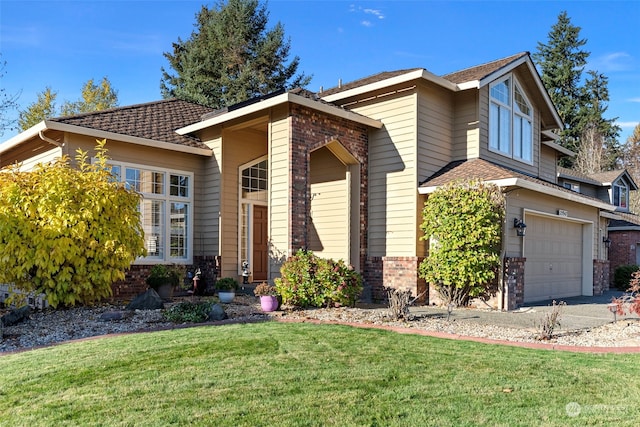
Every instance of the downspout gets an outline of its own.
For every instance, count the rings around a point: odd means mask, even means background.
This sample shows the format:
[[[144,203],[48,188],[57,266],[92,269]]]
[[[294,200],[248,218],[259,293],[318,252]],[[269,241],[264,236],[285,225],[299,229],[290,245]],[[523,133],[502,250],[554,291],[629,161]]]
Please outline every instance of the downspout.
[[[61,142],[63,143],[54,140],[44,135],[44,131],[45,129],[39,131],[39,135],[40,139],[53,145],[60,148],[64,146],[64,142]]]

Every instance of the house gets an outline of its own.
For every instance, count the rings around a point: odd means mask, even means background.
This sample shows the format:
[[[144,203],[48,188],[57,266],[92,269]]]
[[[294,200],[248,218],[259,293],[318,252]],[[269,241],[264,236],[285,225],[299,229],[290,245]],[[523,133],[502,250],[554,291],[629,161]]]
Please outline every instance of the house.
[[[610,282],[613,283],[613,274],[618,266],[624,265],[640,264],[640,252],[637,247],[640,243],[640,217],[630,211],[630,193],[638,190],[637,185],[627,170],[616,170],[592,174],[583,174],[569,169],[558,167],[558,183],[574,191],[596,197],[617,207],[615,212],[603,215],[608,221],[608,237],[604,240],[609,248],[610,276]]]
[[[20,160],[25,168],[81,148],[91,151],[95,138],[106,138],[113,167],[119,177],[144,195],[141,209],[148,256],[135,262],[127,281],[113,288],[118,298],[138,290],[141,275],[154,263],[209,265],[217,256],[220,276],[241,276],[242,261],[248,262],[253,282],[277,278],[282,261],[303,246],[324,257],[345,259],[364,275],[365,298],[384,299],[384,286],[411,290],[416,296],[428,288],[417,276],[418,265],[428,254],[428,243],[420,238],[421,209],[430,191],[451,180],[473,177],[498,184],[507,196],[507,218],[503,239],[504,266],[494,304],[499,309],[512,309],[526,302],[599,293],[608,286],[608,264],[604,239],[608,212],[616,211],[613,205],[557,184],[557,158],[574,154],[555,143],[553,131],[563,126],[527,51],[441,77],[421,68],[380,73],[315,94],[301,89],[272,94],[216,111],[182,101],[168,100],[61,118],[46,120],[0,145],[0,167]],[[525,237],[520,231],[520,224],[527,224]]]

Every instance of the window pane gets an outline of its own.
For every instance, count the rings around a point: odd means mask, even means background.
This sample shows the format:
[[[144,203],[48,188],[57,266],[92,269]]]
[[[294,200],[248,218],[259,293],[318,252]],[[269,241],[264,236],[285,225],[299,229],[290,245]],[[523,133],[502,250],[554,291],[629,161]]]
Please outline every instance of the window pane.
[[[515,89],[514,94],[516,108],[519,112],[528,116],[531,116],[531,108],[524,97],[524,96],[520,91],[516,85]]]
[[[506,153],[511,154],[511,113],[508,109],[504,108],[500,108],[500,120],[499,127],[500,125],[499,134],[500,132],[499,150]]]
[[[164,202],[155,200],[143,200],[140,205],[141,213],[141,217],[147,251],[147,257],[152,258],[162,258],[164,254],[163,248],[164,248],[163,230],[164,220]]]
[[[532,160],[533,143],[532,140],[532,127],[531,122],[525,119],[522,119],[522,150],[521,157],[523,160],[530,161]]]
[[[492,86],[490,91],[491,97],[508,106],[510,106],[510,93],[509,89],[510,83],[510,79],[505,79],[505,80]]]
[[[522,120],[520,117],[516,117],[514,121],[513,132],[514,143],[513,146],[513,153],[515,157],[522,158],[522,131],[521,126]]]
[[[172,202],[170,212],[170,258],[187,258],[188,253],[187,249],[188,243],[188,210],[189,204],[185,203],[178,203]]]
[[[265,160],[251,166],[242,170],[241,175],[242,198],[247,199],[267,202],[267,193],[266,191],[268,186],[267,173],[267,161]]]
[[[490,107],[490,123],[489,134],[490,148],[495,149],[499,149],[499,137],[500,139],[499,130],[499,108],[497,104],[491,102]]]
[[[189,197],[189,189],[188,191],[189,183],[189,177],[181,175],[170,175],[170,195],[180,197]]]

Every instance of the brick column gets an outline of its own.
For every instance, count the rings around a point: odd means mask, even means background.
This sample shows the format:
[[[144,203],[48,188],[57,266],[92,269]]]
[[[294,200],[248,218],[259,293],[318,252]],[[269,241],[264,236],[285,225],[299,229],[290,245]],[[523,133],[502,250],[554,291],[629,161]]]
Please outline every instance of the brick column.
[[[610,265],[608,260],[594,260],[593,275],[593,295],[602,295],[604,291],[609,291],[610,275]]]
[[[505,294],[504,298],[505,310],[511,310],[515,309],[524,302],[524,282],[525,264],[526,258],[522,257],[505,257],[504,262],[504,290]]]

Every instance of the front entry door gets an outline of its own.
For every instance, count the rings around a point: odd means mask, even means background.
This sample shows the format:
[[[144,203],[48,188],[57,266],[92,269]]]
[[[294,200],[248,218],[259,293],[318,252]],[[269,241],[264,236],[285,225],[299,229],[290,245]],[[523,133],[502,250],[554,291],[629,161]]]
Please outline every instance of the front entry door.
[[[253,205],[253,224],[252,255],[253,269],[252,273],[254,281],[266,281],[268,272],[268,257],[267,226],[268,222],[267,213],[267,206]]]

